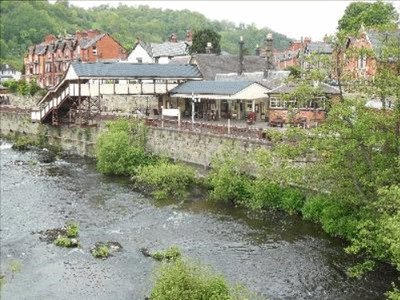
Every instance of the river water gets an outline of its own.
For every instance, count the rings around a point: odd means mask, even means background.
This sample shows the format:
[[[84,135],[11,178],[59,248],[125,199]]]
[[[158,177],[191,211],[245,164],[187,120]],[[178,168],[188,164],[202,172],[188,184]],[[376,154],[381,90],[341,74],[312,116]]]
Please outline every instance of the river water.
[[[153,251],[176,245],[180,247],[186,257],[211,265],[217,272],[221,273],[232,283],[240,283],[270,299],[384,299],[383,294],[396,279],[396,272],[387,265],[380,265],[376,271],[359,280],[346,278],[345,270],[354,262],[354,258],[343,253],[343,242],[329,237],[316,226],[295,217],[270,213],[257,216],[240,209],[218,207],[202,201],[161,205],[133,191],[129,180],[103,176],[96,171],[93,162],[78,158],[64,158],[51,163],[40,163],[38,151],[19,152],[12,150],[10,144],[2,142],[1,150],[1,273],[5,275],[5,283],[2,288],[2,299],[143,299],[150,292],[154,277],[154,269],[160,264],[142,255],[140,248],[147,248]],[[61,227],[69,220],[75,220],[79,223],[81,248],[70,250],[40,241],[38,231]],[[97,241],[114,241],[122,244],[122,251],[105,260],[94,259],[89,251]],[[21,270],[10,271],[17,264]]]

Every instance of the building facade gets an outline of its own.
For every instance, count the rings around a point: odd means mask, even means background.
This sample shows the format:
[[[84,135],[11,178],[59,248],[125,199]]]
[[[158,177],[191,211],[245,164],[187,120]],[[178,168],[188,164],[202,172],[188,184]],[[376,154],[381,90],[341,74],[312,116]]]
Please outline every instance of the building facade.
[[[126,59],[127,53],[125,49],[111,36],[107,33],[102,33],[97,30],[90,30],[86,31],[78,31],[73,35],[68,35],[59,39],[53,35],[47,35],[42,43],[30,47],[28,53],[24,58],[25,72],[25,79],[29,81],[34,80],[43,88],[49,88],[58,84],[63,76],[69,65],[73,61],[93,62],[100,61],[116,61]]]

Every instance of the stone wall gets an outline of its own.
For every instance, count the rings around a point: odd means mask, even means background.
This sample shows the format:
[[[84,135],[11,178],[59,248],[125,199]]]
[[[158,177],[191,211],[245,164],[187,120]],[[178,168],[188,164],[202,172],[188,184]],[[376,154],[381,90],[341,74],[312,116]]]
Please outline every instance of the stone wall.
[[[165,156],[173,159],[206,167],[209,165],[213,156],[223,145],[227,144],[249,153],[261,147],[269,147],[269,144],[265,141],[230,137],[207,133],[197,133],[189,131],[167,128],[149,127],[147,143],[146,147],[148,151],[158,155]],[[0,106],[0,133],[4,135],[16,133],[45,138],[48,143],[55,146],[59,146],[66,152],[70,154],[93,157],[95,156],[95,144],[98,136],[105,126],[105,122],[96,127],[82,127],[54,126],[35,123],[31,123],[29,112],[21,113],[2,111]]]
[[[158,109],[158,98],[154,96],[148,95],[103,95],[101,102],[102,111],[107,112],[111,112],[115,111],[125,113],[135,113],[137,109],[142,110],[142,113],[145,113],[146,108],[148,108],[150,114],[153,114],[153,109]]]
[[[209,166],[212,158],[217,151],[227,144],[240,150],[244,151],[244,153],[250,153],[260,148],[267,148],[271,145],[268,142],[246,139],[203,133],[198,133],[187,131],[182,131],[174,129],[160,128],[150,128],[148,135],[147,148],[152,153],[163,156],[186,162],[204,166],[205,167]]]

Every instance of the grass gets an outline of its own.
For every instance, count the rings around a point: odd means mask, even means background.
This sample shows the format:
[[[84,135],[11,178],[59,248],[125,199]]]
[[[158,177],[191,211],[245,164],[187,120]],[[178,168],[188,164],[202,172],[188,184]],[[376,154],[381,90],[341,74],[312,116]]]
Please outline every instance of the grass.
[[[150,256],[156,260],[161,261],[165,260],[168,261],[172,261],[176,260],[182,256],[182,254],[179,248],[175,246],[171,246],[171,247],[167,249],[164,251],[160,251],[156,252]]]
[[[105,244],[98,244],[100,245],[96,245],[91,251],[91,254],[96,258],[106,258],[110,256],[110,251],[109,247]]]

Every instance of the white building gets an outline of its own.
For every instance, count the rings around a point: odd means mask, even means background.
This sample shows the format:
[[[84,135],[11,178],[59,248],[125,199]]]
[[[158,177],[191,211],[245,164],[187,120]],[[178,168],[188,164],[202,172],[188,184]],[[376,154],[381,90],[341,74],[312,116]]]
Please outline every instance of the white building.
[[[20,80],[21,78],[21,72],[18,71],[14,69],[14,68],[7,64],[1,64],[0,67],[0,82],[3,82],[9,80]]]
[[[184,56],[188,55],[188,49],[190,44],[184,41],[178,42],[151,43],[146,43],[142,41],[138,41],[135,45],[132,51],[129,55],[127,61],[135,63],[148,63],[167,64],[171,59],[175,57]]]

